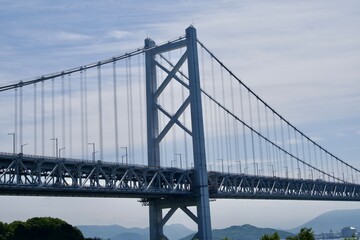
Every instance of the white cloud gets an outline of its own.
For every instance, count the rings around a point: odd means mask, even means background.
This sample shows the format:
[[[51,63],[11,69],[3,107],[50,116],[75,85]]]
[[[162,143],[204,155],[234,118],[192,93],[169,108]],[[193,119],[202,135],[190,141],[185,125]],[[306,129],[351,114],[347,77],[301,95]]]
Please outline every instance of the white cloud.
[[[116,39],[121,39],[126,38],[126,37],[131,35],[131,33],[127,31],[115,30],[114,31],[110,31],[108,34],[108,36]]]
[[[77,33],[61,31],[54,36],[59,40],[68,41],[79,41],[88,40],[92,38],[89,36]]]

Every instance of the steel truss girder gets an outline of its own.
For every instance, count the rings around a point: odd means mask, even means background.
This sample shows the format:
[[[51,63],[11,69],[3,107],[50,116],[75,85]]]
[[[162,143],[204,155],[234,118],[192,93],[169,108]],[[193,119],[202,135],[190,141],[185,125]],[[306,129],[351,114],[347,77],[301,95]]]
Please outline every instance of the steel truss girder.
[[[211,172],[208,174],[209,180],[210,198],[217,198],[244,199],[276,199],[299,200],[310,200],[355,201],[360,201],[360,185],[349,183],[328,182],[320,180],[291,179],[272,177],[264,177],[248,175],[225,174],[216,172]]]
[[[84,161],[69,159],[61,159],[9,154],[1,153],[0,158],[0,194],[10,195],[14,194],[18,195],[69,196],[108,197],[157,198],[168,198],[172,196],[195,196],[194,187],[194,172],[190,170],[184,170],[173,168],[154,168],[143,166],[128,166],[112,163]],[[226,174],[210,171],[208,175],[210,198],[255,199],[319,200],[360,201],[360,185],[345,183],[329,182],[316,180],[292,179],[246,175]],[[185,207],[192,204],[181,199]],[[176,203],[181,207],[180,201]]]
[[[0,194],[45,195],[101,196],[126,197],[134,197],[139,198],[151,196],[156,197],[160,197],[176,195],[190,195],[192,190],[191,187],[193,183],[191,171],[168,168],[154,168],[142,166],[128,166],[119,164],[111,163],[84,161],[69,159],[61,159],[9,154],[0,154]]]

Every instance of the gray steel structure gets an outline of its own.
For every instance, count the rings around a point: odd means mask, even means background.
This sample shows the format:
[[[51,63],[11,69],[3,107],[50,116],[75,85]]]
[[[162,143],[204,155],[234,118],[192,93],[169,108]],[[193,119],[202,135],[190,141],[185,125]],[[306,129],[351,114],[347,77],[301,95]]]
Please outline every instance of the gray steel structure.
[[[51,157],[36,156],[19,154],[0,153],[0,195],[27,195],[60,196],[97,197],[133,198],[140,198],[145,205],[150,199],[165,208],[173,206],[163,199],[170,199],[177,204],[179,208],[184,209],[188,205],[193,205],[197,203],[190,199],[196,195],[195,170],[187,170],[175,168],[157,168],[145,166],[110,163],[99,161],[95,162],[75,159],[62,159]],[[360,185],[340,182],[329,182],[320,180],[292,179],[257,176],[241,174],[229,174],[218,172],[209,172],[207,182],[209,189],[209,195],[211,199],[271,199],[298,200],[320,200],[343,201],[360,201]]]
[[[282,148],[241,120],[208,94],[201,90],[199,73],[196,29],[190,26],[186,31],[186,36],[158,46],[150,39],[145,39],[145,48],[138,49],[130,53],[78,68],[7,86],[0,87],[0,92],[28,85],[118,61],[145,52],[146,78],[148,166],[128,165],[127,159],[125,164],[95,161],[95,143],[86,143],[93,144],[93,161],[65,158],[60,158],[60,150],[57,145],[57,138],[52,138],[56,143],[56,157],[37,156],[33,155],[15,154],[15,133],[10,133],[13,137],[13,153],[0,153],[0,195],[26,195],[137,198],[145,205],[149,206],[150,228],[150,236],[152,240],[167,239],[163,232],[163,227],[178,208],[184,211],[198,226],[197,238],[211,240],[211,225],[209,199],[269,199],[304,200],[360,201],[360,185],[347,182],[342,171],[342,179],[326,172],[303,161],[296,156]],[[322,179],[301,179],[299,174],[297,179],[285,177],[276,177],[272,166],[273,176],[260,176],[258,171],[253,175],[241,174],[241,164],[239,174],[224,173],[224,162],[221,158],[222,172],[207,171],[201,97],[202,93],[218,105],[257,135],[280,151],[301,163],[311,171],[317,171]],[[186,169],[160,166],[167,159],[161,159],[160,144],[164,138],[175,124],[192,138],[192,159],[194,159],[194,169]],[[188,96],[174,113],[170,113],[159,104],[158,99],[171,81],[176,81],[188,91]],[[332,155],[300,132],[274,111],[264,102],[265,106],[296,131],[309,142],[314,145],[314,159],[316,163],[316,151],[320,151],[320,160],[322,165],[322,154],[326,154],[325,159],[329,156],[332,165],[334,159],[339,162],[341,167],[350,169],[351,177],[360,171]],[[176,64],[170,64],[172,69],[161,64],[157,59],[163,53],[175,50],[180,48],[185,49]],[[191,129],[185,126],[179,118],[189,106],[191,114]],[[160,130],[159,113],[168,117],[169,121]],[[186,79],[179,78],[177,74],[186,61],[187,73],[180,72]],[[156,82],[159,78],[158,70],[163,71],[166,75],[162,82]],[[197,206],[197,216],[189,210],[188,206]],[[163,209],[170,210],[163,216]],[[182,165],[181,154],[175,153],[180,156],[180,166]],[[125,148],[127,157],[127,147],[121,147]],[[21,149],[25,144],[21,143]]]
[[[192,137],[194,166],[195,172],[193,179],[194,181],[192,188],[195,194],[185,201],[192,205],[196,205],[197,209],[197,217],[184,206],[181,209],[192,219],[198,224],[198,238],[203,239],[212,239],[210,213],[205,147],[205,142],[202,112],[200,80],[198,58],[196,29],[191,26],[186,29],[186,37],[177,41],[156,46],[154,41],[150,39],[145,39],[146,57],[146,85],[147,107],[147,130],[148,160],[149,166],[160,167],[160,143],[171,128],[176,124]],[[163,204],[159,204],[159,201],[148,198],[149,204],[150,228],[150,239],[167,239],[163,232],[163,226],[180,205],[174,200],[168,197],[161,200],[162,203],[166,202],[166,208],[170,207],[171,209],[165,217],[162,216]],[[189,96],[184,101],[174,115],[167,113],[158,102],[158,98],[171,81],[178,81],[182,86],[188,90]],[[157,55],[174,50],[179,48],[185,48],[186,50],[170,72],[155,59]],[[190,107],[191,113],[191,123],[192,129],[189,129],[177,120],[187,107]],[[189,85],[184,82],[175,75],[187,59],[187,64]],[[160,112],[168,116],[169,120],[163,130],[159,129],[158,113]],[[157,77],[156,66],[168,74],[160,85],[158,84]]]

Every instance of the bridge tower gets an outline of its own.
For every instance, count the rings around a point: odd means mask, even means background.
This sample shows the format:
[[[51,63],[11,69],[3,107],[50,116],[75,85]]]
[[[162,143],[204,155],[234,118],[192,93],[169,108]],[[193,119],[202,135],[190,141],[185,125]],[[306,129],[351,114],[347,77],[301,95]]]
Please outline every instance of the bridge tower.
[[[197,239],[208,240],[212,239],[211,232],[211,225],[209,201],[208,182],[206,162],[204,132],[202,110],[200,80],[198,58],[196,29],[191,26],[186,29],[186,37],[177,41],[166,43],[157,47],[154,41],[148,38],[145,40],[146,56],[146,87],[147,109],[147,130],[148,162],[149,166],[160,167],[160,142],[175,123],[182,129],[191,135],[192,139],[195,177],[194,197],[183,199],[170,199],[166,198],[160,199],[148,199],[149,203],[150,237],[151,240],[167,239],[163,232],[163,227],[179,207],[198,225]],[[189,84],[186,86],[189,96],[184,101],[174,115],[169,117],[170,119],[163,129],[159,129],[159,123],[158,114],[161,107],[158,103],[158,97],[170,82],[175,80],[177,72],[187,59],[187,64]],[[157,77],[156,66],[162,65],[156,61],[156,56],[169,51],[175,50],[180,48],[186,49],[178,61],[159,86],[157,82]],[[188,129],[177,120],[187,107],[190,107],[192,129]],[[197,217],[187,207],[190,206],[196,206],[197,210]],[[163,209],[170,209],[167,214],[163,217]]]

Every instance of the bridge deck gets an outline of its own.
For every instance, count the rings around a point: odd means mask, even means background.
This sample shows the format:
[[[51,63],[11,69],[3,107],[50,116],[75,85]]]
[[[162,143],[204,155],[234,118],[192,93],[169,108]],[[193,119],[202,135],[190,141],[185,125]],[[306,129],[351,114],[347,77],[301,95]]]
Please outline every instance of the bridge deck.
[[[162,198],[191,197],[196,195],[193,191],[194,177],[194,171],[174,168],[156,168],[147,166],[127,165],[99,161],[95,162],[84,160],[52,158],[18,154],[0,153],[0,195],[25,195],[58,196],[110,197],[129,198]],[[330,182],[320,180],[292,179],[249,175],[229,174],[214,172],[208,172],[210,197],[220,199],[262,199],[317,200],[360,201],[360,185],[348,183]]]

